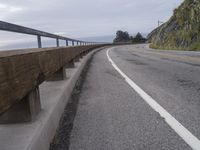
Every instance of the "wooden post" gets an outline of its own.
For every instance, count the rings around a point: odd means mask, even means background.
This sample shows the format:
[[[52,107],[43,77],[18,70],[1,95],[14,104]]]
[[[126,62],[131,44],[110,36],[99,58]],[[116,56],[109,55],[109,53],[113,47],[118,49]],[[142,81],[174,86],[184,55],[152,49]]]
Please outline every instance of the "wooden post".
[[[20,123],[34,121],[41,110],[41,105],[39,92],[39,88],[38,86],[30,92],[20,101],[15,104],[9,109],[0,116],[0,124],[1,124]]]
[[[63,67],[49,77],[47,80],[48,81],[58,81],[67,79],[65,67]]]

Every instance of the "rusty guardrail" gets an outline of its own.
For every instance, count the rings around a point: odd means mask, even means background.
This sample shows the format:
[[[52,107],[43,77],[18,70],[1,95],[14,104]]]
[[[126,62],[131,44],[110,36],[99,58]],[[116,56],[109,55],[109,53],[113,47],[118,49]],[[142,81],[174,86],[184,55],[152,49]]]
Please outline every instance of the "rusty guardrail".
[[[42,48],[36,49],[20,50],[4,51],[0,52],[0,123],[9,123],[29,121],[34,120],[41,108],[40,103],[39,90],[39,86],[43,81],[48,80],[58,80],[65,79],[65,67],[72,67],[74,62],[78,57],[78,60],[81,56],[86,54],[93,49],[104,45],[106,44],[100,43],[88,42],[76,40],[40,31],[24,27],[11,24],[10,23],[0,22],[0,30],[4,30],[14,32],[29,34],[38,36],[38,47],[41,47],[41,36],[54,38],[68,41],[79,42],[83,44],[78,46],[50,48]],[[59,44],[56,45],[59,46]]]

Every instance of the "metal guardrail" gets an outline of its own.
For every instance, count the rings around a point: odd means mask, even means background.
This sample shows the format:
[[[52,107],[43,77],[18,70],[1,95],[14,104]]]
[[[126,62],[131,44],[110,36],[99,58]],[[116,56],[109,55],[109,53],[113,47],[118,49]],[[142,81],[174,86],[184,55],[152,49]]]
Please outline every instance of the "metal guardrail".
[[[105,44],[103,43],[91,42],[78,40],[69,38],[67,37],[65,37],[54,34],[49,33],[34,29],[18,25],[9,23],[7,22],[0,21],[0,30],[13,32],[25,34],[33,35],[37,36],[38,48],[42,48],[42,44],[41,37],[46,37],[56,39],[56,46],[59,47],[59,40],[65,40],[66,42],[66,46],[70,45],[69,44],[69,42],[72,42],[72,46],[74,46],[76,42],[78,46],[79,45],[86,45],[101,44]]]

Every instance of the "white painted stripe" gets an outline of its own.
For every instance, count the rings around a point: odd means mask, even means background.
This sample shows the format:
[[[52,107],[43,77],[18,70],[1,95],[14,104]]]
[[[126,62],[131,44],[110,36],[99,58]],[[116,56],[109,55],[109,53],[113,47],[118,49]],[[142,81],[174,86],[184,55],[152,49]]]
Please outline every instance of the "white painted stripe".
[[[196,137],[187,129],[180,123],[170,114],[160,105],[149,95],[143,90],[135,83],[124,73],[119,69],[119,68],[114,62],[109,55],[109,51],[113,49],[114,48],[109,48],[111,49],[108,49],[106,53],[107,53],[107,57],[108,59],[111,63],[114,68],[124,77],[126,82],[144,99],[155,111],[159,113],[161,117],[163,117],[168,125],[184,140],[192,149],[196,150],[200,150],[200,140]]]

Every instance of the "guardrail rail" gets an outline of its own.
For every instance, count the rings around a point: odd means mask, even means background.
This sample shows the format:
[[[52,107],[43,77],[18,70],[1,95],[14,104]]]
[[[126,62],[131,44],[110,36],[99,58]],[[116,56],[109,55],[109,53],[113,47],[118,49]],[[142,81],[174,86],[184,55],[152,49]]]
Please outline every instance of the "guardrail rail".
[[[0,22],[0,30],[13,32],[26,34],[33,35],[37,36],[38,46],[38,48],[42,48],[41,36],[42,37],[46,37],[56,39],[57,47],[59,47],[59,40],[65,40],[66,42],[66,46],[68,46],[68,42],[70,42],[71,41],[73,46],[74,46],[76,42],[78,46],[79,45],[90,45],[97,44],[101,44],[103,43],[96,42],[92,42],[84,41],[73,39],[66,37],[61,36],[49,33],[34,29],[26,27],[13,24],[1,21]]]

